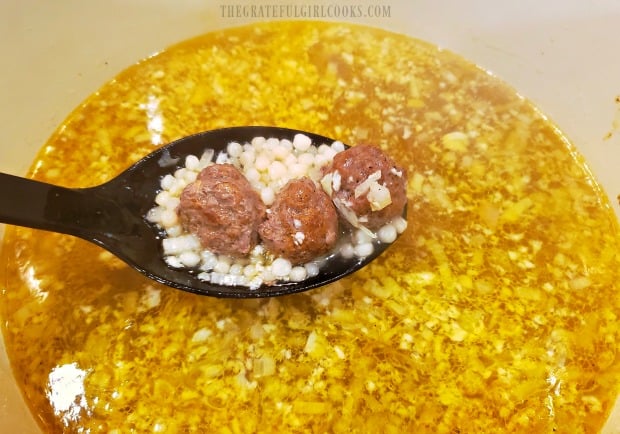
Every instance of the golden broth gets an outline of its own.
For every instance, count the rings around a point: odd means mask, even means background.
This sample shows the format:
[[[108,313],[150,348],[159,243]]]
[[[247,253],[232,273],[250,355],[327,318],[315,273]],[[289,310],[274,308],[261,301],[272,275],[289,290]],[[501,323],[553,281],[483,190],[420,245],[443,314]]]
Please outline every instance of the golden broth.
[[[42,148],[30,172],[33,178],[69,186],[88,186],[104,182],[159,145],[188,134],[225,126],[263,124],[308,130],[352,144],[366,142],[380,145],[409,170],[409,229],[394,245],[372,265],[331,286],[283,298],[239,301],[199,297],[155,284],[96,246],[69,236],[8,227],[2,255],[4,336],[15,375],[30,406],[45,432],[222,432],[420,432],[443,433],[516,432],[597,432],[617,397],[620,372],[617,349],[618,331],[619,232],[617,220],[580,157],[552,124],[502,82],[455,55],[420,41],[379,30],[345,24],[306,22],[262,23],[208,34],[173,47],[126,70],[80,105]]]

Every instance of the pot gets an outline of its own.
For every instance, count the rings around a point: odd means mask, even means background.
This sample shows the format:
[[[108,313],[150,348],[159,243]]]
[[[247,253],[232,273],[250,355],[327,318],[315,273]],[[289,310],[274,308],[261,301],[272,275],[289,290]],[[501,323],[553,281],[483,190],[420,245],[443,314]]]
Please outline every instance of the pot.
[[[315,0],[303,6],[314,8],[320,20],[343,21],[379,27],[425,40],[457,53],[483,67],[510,84],[522,95],[531,100],[558,125],[584,156],[590,168],[608,195],[615,211],[619,216],[620,168],[620,56],[616,53],[619,42],[620,4],[615,0],[602,0],[595,3],[572,0],[505,2],[501,4],[490,0],[462,2],[456,0],[430,1],[387,0],[381,3],[373,16],[345,16],[332,7],[334,2]],[[177,42],[212,30],[265,20],[252,12],[251,6],[269,2],[236,1],[232,4],[189,0],[172,1],[116,0],[101,2],[9,0],[0,3],[3,24],[0,28],[0,44],[5,65],[1,78],[2,83],[0,171],[24,176],[37,152],[64,118],[90,94],[126,67]],[[6,432],[35,433],[39,431],[14,382],[4,348],[0,344],[0,426]],[[620,434],[620,399],[603,432]],[[297,19],[278,9],[270,19]],[[366,11],[371,2],[358,2]]]

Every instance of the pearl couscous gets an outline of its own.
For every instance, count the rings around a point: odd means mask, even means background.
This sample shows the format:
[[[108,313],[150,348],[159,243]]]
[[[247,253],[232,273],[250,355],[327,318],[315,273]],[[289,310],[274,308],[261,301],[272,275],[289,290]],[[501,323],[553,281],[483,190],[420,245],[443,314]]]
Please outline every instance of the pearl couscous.
[[[317,275],[323,265],[336,256],[364,259],[372,254],[377,243],[392,243],[407,228],[407,221],[402,217],[394,218],[374,232],[363,228],[346,228],[341,231],[341,239],[331,251],[304,264],[293,264],[286,258],[277,256],[270,252],[261,244],[256,245],[248,255],[240,257],[214,253],[203,247],[196,235],[184,229],[180,223],[177,210],[180,205],[180,196],[186,186],[195,181],[200,171],[212,164],[228,163],[238,168],[257,192],[266,207],[273,205],[277,192],[292,179],[307,177],[320,186],[324,176],[324,170],[332,161],[336,154],[345,150],[344,144],[338,141],[328,144],[313,144],[310,138],[303,134],[296,134],[292,140],[284,139],[257,137],[247,143],[232,142],[227,144],[226,151],[215,156],[212,149],[207,149],[201,156],[191,155],[186,157],[184,166],[161,179],[161,189],[156,198],[156,206],[150,210],[147,219],[165,230],[167,236],[162,239],[163,254],[168,265],[174,268],[197,270],[199,279],[219,285],[242,286],[257,289],[264,284],[289,281],[298,282]],[[303,246],[304,232],[297,232],[295,242]]]

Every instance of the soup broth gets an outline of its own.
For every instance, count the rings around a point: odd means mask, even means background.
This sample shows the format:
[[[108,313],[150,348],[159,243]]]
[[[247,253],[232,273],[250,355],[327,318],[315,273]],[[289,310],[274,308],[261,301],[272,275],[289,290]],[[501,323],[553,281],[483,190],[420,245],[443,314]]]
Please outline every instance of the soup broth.
[[[36,179],[76,188],[103,183],[163,143],[200,131],[236,125],[275,125],[315,132],[350,144],[371,143],[386,149],[408,172],[408,229],[385,254],[361,271],[327,287],[275,299],[231,300],[201,297],[155,284],[95,245],[69,236],[13,227],[7,229],[2,254],[2,312],[6,345],[18,384],[44,432],[165,433],[346,432],[369,433],[598,432],[617,396],[620,373],[617,344],[619,337],[619,235],[617,219],[578,153],[549,120],[497,78],[453,54],[421,41],[376,29],[346,24],[310,22],[271,22],[218,31],[178,44],[133,66],[102,87],[71,114],[40,151],[29,175]]]

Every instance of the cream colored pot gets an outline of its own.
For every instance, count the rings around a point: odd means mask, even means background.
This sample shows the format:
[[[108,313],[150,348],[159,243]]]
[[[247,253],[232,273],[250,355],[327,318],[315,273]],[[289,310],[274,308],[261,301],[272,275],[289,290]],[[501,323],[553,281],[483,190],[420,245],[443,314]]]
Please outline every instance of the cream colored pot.
[[[503,2],[488,0],[461,1],[457,0],[384,0],[376,11],[381,17],[318,17],[324,19],[369,24],[424,39],[456,52],[486,68],[512,85],[554,120],[585,156],[591,169],[610,197],[616,212],[620,215],[617,196],[620,190],[620,57],[617,52],[620,41],[620,3],[616,0],[589,2],[574,0]],[[0,153],[0,171],[21,175],[26,172],[36,152],[67,114],[87,96],[127,66],[180,40],[218,28],[258,21],[244,5],[261,4],[261,0],[226,2],[187,0],[140,0],[80,1],[4,0],[0,3],[2,59],[0,117],[2,121]],[[0,340],[0,432],[32,434],[38,431],[15,385]],[[275,2],[279,4],[314,6],[340,4],[375,6],[375,1],[334,2],[314,0],[309,2]],[[608,433],[620,433],[620,400],[604,431]]]

